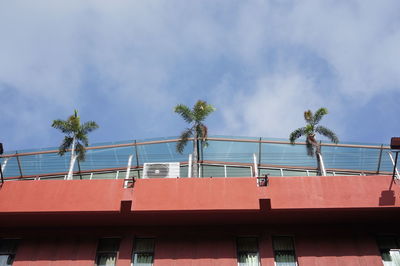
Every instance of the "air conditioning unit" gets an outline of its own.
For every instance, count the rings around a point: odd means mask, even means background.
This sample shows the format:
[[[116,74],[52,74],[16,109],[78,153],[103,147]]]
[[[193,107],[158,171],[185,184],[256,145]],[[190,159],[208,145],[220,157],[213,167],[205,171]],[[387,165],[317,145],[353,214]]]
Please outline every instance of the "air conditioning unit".
[[[143,178],[179,178],[180,176],[180,163],[178,162],[172,162],[167,163],[144,163],[143,174]]]

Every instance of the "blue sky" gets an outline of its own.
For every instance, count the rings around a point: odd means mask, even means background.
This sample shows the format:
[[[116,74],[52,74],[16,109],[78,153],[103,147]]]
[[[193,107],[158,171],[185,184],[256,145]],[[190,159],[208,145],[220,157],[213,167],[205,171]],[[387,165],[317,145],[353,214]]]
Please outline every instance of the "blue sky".
[[[325,106],[330,112],[321,123],[337,132],[342,142],[389,143],[390,137],[400,135],[399,115],[400,111],[400,2],[396,0],[367,1],[331,0],[234,1],[230,0],[211,1],[113,1],[99,0],[77,1],[0,1],[0,103],[1,125],[0,141],[9,150],[58,146],[63,136],[50,126],[53,119],[66,119],[77,108],[83,121],[95,120],[101,127],[90,135],[91,143],[178,135],[186,125],[172,110],[177,103],[192,105],[200,98],[214,105],[218,110],[207,119],[210,134],[272,137],[287,138],[291,130],[303,125],[303,110]]]

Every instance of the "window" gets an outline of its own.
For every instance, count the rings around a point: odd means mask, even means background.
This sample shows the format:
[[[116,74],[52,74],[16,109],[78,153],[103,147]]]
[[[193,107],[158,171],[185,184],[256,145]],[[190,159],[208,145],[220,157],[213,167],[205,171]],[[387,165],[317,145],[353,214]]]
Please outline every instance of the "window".
[[[253,237],[241,237],[237,239],[237,247],[238,265],[241,266],[260,266],[259,262],[258,243],[257,238]]]
[[[273,239],[273,246],[275,257],[275,265],[278,266],[295,266],[297,265],[295,252],[293,238],[288,236],[274,236]]]
[[[136,238],[135,241],[133,258],[132,258],[134,266],[151,266],[153,265],[154,257],[154,247],[155,243],[154,239],[150,238]]]
[[[400,245],[399,241],[400,239],[394,236],[382,236],[377,238],[380,251],[383,263],[386,266],[400,266]]]
[[[116,238],[104,238],[99,240],[98,249],[97,247],[96,265],[99,266],[114,266],[116,265],[117,255],[119,248],[120,239]]]
[[[15,257],[17,244],[18,244],[18,240],[16,239],[0,239],[0,266],[7,266],[12,265]]]

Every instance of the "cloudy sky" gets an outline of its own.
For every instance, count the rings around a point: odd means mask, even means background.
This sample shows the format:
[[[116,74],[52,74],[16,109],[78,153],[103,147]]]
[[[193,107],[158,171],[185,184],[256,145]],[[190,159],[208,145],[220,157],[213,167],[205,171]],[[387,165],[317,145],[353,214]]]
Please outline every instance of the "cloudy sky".
[[[53,119],[65,119],[77,108],[83,121],[95,120],[101,127],[90,135],[91,143],[178,135],[186,125],[172,110],[177,103],[192,105],[200,98],[214,105],[218,110],[208,118],[210,134],[287,138],[291,130],[303,125],[303,110],[328,107],[329,113],[321,123],[337,132],[341,142],[389,143],[390,137],[400,135],[400,2],[396,0],[365,1],[337,0],[272,0],[234,1],[230,0],[190,1],[183,0],[147,1],[98,0],[78,1],[39,0],[35,1],[0,1],[0,141],[9,150],[58,146],[63,136],[50,126]]]

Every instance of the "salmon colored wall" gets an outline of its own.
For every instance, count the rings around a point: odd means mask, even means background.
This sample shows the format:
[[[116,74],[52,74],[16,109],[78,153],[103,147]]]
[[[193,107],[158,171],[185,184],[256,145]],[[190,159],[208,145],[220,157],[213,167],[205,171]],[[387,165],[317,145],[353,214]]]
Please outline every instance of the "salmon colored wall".
[[[252,178],[182,178],[180,179],[147,179],[137,180],[134,187],[132,210],[137,211],[197,210],[259,210],[259,199],[256,179]]]
[[[333,234],[328,232],[321,235],[315,235],[311,234],[307,235],[296,235],[295,242],[299,265],[316,266],[371,266],[382,265],[382,261],[379,252],[375,239],[367,235],[347,234]]]
[[[201,229],[182,230],[174,229],[170,232],[166,229],[160,229],[154,228],[152,235],[136,229],[120,231],[112,236],[120,236],[121,240],[117,264],[119,266],[130,266],[135,235],[147,237],[151,236],[156,238],[155,255],[155,266],[208,266],[212,265],[219,266],[237,265],[236,236],[257,236],[259,240],[259,251],[262,266],[274,266],[274,258],[272,244],[272,234],[294,235],[296,254],[300,266],[381,266],[382,263],[374,237],[367,234],[344,229],[337,232],[332,232],[327,228],[312,233],[298,225],[294,231],[288,230],[276,231],[265,228],[269,231],[260,232],[256,226],[238,228],[232,227],[222,231],[220,227],[210,228],[205,231]],[[85,266],[94,265],[96,254],[98,236],[91,235],[89,231],[85,237],[51,237],[22,239],[17,251],[14,266]],[[106,234],[102,236],[110,236]]]
[[[65,239],[34,239],[22,240],[18,247],[17,252],[13,266],[83,266],[94,265],[95,255],[96,257],[97,239],[79,239],[81,240],[64,238]]]
[[[319,177],[274,177],[270,178],[270,186],[260,188],[260,198],[267,198],[271,199],[271,209],[309,209],[314,208],[318,209],[329,208],[360,208],[383,207],[400,207],[400,185],[392,183],[392,176],[387,176],[323,176]]]
[[[400,188],[398,184],[391,184],[391,176],[330,176],[328,177],[271,177],[269,186],[263,187],[257,187],[255,178],[196,178],[164,179],[142,179],[135,182],[134,188],[123,189],[123,180],[77,180],[7,181],[0,189],[0,214],[18,213],[53,212],[104,212],[189,211],[215,210],[240,211],[255,211],[260,210],[260,199],[270,200],[271,210],[299,209],[354,208],[400,207]]]
[[[0,189],[0,213],[15,212],[59,212],[88,211],[92,212],[99,211],[120,211],[120,204],[123,194],[123,180],[72,180],[68,181],[62,180],[41,180],[39,181],[10,181],[5,183]]]

